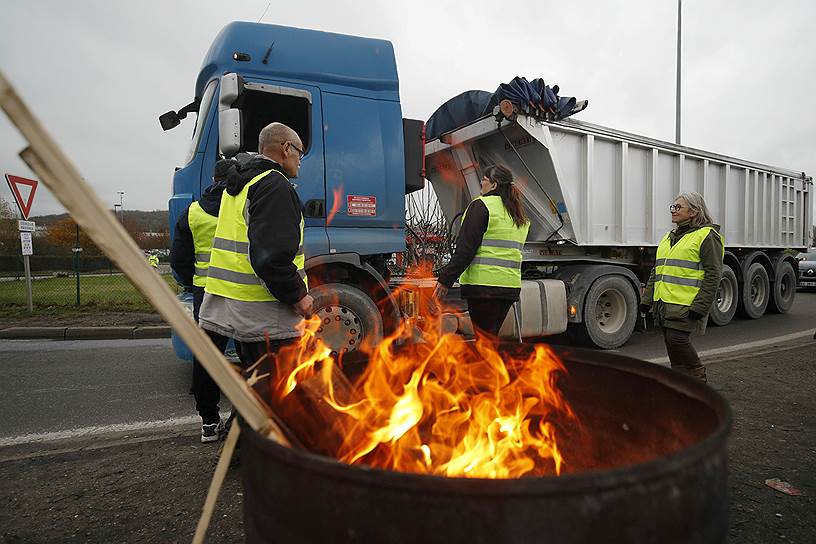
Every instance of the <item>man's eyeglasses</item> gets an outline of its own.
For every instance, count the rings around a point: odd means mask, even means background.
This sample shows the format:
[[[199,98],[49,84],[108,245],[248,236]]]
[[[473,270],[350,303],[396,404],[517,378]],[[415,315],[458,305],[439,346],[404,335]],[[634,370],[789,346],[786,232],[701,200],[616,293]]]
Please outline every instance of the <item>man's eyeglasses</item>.
[[[676,204],[673,204],[669,206],[670,211],[678,211],[683,208],[684,208],[684,206]]]
[[[305,155],[305,151],[304,151],[297,146],[291,142],[287,141],[288,142],[284,142],[280,145],[286,146],[287,144],[294,148],[299,155],[299,159],[302,159]]]

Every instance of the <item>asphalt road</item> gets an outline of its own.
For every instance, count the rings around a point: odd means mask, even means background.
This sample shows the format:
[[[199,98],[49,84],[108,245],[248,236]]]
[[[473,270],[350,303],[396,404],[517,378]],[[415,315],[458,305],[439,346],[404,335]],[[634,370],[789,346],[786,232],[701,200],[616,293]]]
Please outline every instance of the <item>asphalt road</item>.
[[[168,339],[154,340],[68,341],[8,340],[0,342],[0,356],[3,378],[0,382],[0,445],[7,445],[10,437],[24,438],[20,435],[50,433],[51,436],[29,438],[56,438],[59,433],[92,433],[107,430],[127,430],[127,424],[138,428],[139,422],[169,422],[165,424],[194,424],[194,400],[188,393],[191,382],[191,365],[176,358]]]
[[[62,341],[0,340],[0,364],[3,374],[0,387],[0,446],[108,432],[124,432],[149,428],[196,428],[198,420],[195,414],[193,397],[188,394],[191,380],[191,365],[175,358],[168,340]],[[694,340],[700,353],[716,349],[751,346],[755,341],[814,331],[816,327],[816,293],[799,292],[792,312],[784,315],[767,315],[759,320],[736,320],[724,328],[711,327],[706,335]],[[620,353],[644,359],[654,359],[666,356],[662,338],[653,331],[636,334]],[[222,411],[228,409],[228,403],[222,402]]]
[[[799,291],[796,295],[795,303],[790,312],[786,314],[766,314],[760,319],[754,320],[737,317],[726,327],[709,326],[705,335],[693,337],[693,343],[698,351],[702,352],[731,346],[738,347],[766,339],[808,331],[812,334],[816,329],[816,291]],[[616,352],[642,359],[652,359],[666,356],[665,347],[661,336],[651,330],[645,333],[635,333],[628,343]]]

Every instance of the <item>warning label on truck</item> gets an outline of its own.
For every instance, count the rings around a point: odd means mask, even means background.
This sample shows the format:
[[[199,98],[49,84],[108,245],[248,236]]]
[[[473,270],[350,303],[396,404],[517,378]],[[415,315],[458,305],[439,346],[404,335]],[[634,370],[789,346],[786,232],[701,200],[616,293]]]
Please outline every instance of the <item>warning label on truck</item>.
[[[376,216],[376,197],[372,196],[351,195],[347,195],[347,216]]]

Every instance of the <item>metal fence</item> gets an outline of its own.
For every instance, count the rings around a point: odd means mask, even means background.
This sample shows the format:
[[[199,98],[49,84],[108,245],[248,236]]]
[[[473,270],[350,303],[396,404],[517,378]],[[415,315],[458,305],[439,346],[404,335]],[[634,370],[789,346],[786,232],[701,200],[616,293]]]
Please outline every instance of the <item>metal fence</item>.
[[[39,311],[61,307],[72,307],[97,311],[153,311],[152,307],[127,278],[106,256],[85,256],[78,253],[74,255],[33,255],[29,257],[32,280],[32,299],[34,309]],[[23,257],[19,255],[0,255],[0,309],[13,311],[24,311],[27,306],[27,293]],[[171,286],[175,288],[168,264],[159,262],[159,270]]]

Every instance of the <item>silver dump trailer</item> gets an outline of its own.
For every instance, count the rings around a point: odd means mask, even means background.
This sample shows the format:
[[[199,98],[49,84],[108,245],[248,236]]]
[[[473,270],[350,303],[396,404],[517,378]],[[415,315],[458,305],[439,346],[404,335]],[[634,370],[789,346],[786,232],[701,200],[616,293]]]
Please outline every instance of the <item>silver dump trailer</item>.
[[[657,244],[672,226],[668,207],[678,193],[692,191],[702,193],[726,241],[724,274],[709,322],[721,326],[729,323],[737,311],[750,318],[760,318],[766,311],[786,312],[793,304],[797,279],[797,262],[785,249],[804,250],[811,242],[813,183],[808,175],[669,143],[571,119],[547,123],[522,114],[508,118],[495,114],[446,133],[426,145],[426,172],[449,224],[457,225],[468,203],[478,194],[482,168],[498,163],[512,170],[532,224],[523,252],[521,300],[510,313],[501,331],[504,336],[534,337],[563,332],[603,349],[624,345],[636,327],[641,290],[654,263]]]

